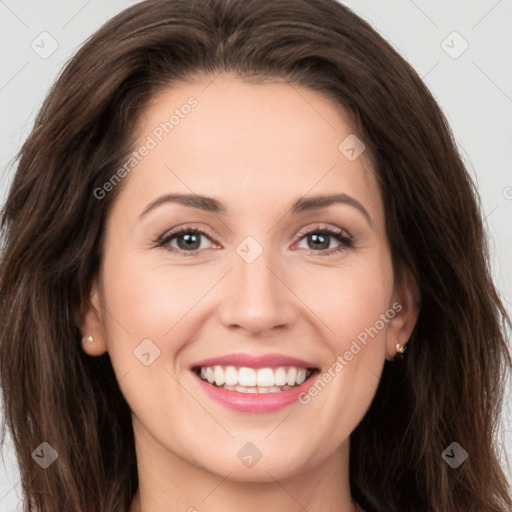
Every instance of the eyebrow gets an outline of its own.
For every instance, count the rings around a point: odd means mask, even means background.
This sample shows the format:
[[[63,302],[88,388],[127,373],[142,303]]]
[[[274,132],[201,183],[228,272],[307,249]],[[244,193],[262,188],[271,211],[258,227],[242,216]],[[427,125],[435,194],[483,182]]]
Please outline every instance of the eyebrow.
[[[195,208],[214,213],[226,213],[227,209],[221,202],[214,198],[210,197],[193,194],[166,194],[149,203],[139,216],[140,219],[145,216],[148,212],[165,203],[174,202],[190,207]],[[336,203],[349,205],[359,210],[364,216],[370,225],[373,226],[372,220],[368,212],[359,201],[352,197],[345,194],[336,194],[332,195],[320,195],[300,198],[293,203],[291,210],[292,214],[324,208]]]

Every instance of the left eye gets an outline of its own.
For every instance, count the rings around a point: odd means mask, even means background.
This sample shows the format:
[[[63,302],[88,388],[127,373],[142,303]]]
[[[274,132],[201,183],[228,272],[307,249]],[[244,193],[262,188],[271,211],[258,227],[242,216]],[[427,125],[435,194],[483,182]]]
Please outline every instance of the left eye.
[[[328,256],[334,253],[338,253],[349,248],[353,247],[353,239],[349,234],[342,230],[335,230],[328,228],[323,228],[319,227],[314,229],[300,235],[300,240],[310,238],[311,241],[320,244],[315,248],[322,249],[321,251],[315,250],[311,251],[323,256]],[[325,245],[329,246],[330,244],[329,238],[333,238],[339,242],[339,245],[327,251],[327,247],[320,247],[321,245]]]
[[[313,242],[313,249],[309,248],[310,251],[319,255],[329,255],[333,253],[337,253],[349,248],[353,247],[353,239],[349,234],[342,230],[338,230],[322,227],[303,232],[299,236],[299,240],[310,238]],[[164,247],[183,256],[195,255],[201,248],[201,236],[211,240],[212,236],[208,233],[198,228],[189,228],[185,227],[177,231],[162,236],[157,242],[156,247]],[[339,246],[326,250],[330,244],[329,238],[333,238],[339,242]],[[173,245],[176,240],[177,246]],[[314,244],[318,244],[315,249]]]

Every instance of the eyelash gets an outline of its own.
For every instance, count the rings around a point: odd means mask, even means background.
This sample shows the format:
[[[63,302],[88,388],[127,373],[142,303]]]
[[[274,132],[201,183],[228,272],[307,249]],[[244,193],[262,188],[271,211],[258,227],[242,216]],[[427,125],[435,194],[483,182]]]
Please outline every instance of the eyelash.
[[[354,246],[354,239],[344,230],[318,226],[309,230],[301,231],[298,235],[298,242],[307,235],[316,234],[327,235],[336,239],[341,244],[337,247],[332,249],[315,251],[316,250],[309,250],[310,253],[318,254],[320,256],[330,256],[341,252]],[[202,249],[197,249],[190,251],[185,251],[173,247],[167,246],[171,240],[184,234],[195,234],[202,235],[213,240],[213,235],[203,229],[186,226],[173,232],[162,234],[155,242],[154,248],[163,247],[167,250],[174,252],[184,257],[196,255]]]

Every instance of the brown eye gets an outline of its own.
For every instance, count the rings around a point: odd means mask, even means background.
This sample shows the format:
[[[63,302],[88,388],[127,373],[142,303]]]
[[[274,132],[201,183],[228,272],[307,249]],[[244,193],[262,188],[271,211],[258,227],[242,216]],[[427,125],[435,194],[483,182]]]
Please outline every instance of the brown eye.
[[[322,227],[317,228],[300,234],[300,239],[306,238],[308,247],[311,252],[318,253],[323,256],[341,252],[346,249],[353,247],[353,241],[352,237],[342,230],[338,230]],[[330,247],[332,237],[340,244],[328,251]]]
[[[158,240],[157,247],[163,247],[175,252],[182,254],[187,253],[195,254],[197,252],[201,249],[201,238],[204,237],[210,240],[211,238],[209,234],[202,230],[197,228],[186,227],[181,229],[164,235]],[[176,246],[171,244],[176,240]]]

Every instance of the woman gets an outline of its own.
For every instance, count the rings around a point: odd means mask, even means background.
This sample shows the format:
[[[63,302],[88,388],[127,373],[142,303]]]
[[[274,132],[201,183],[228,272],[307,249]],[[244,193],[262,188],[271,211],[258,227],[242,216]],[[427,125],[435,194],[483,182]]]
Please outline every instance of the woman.
[[[1,217],[4,240],[0,278],[1,304],[0,365],[7,426],[13,434],[27,502],[36,510],[159,512],[165,510],[227,511],[231,510],[504,511],[512,504],[510,491],[499,463],[494,430],[499,418],[505,374],[512,364],[504,336],[509,320],[492,281],[478,198],[441,111],[415,72],[369,25],[334,0],[201,0],[148,0],[127,9],[104,26],[76,54],[53,87],[20,154],[17,171]]]

